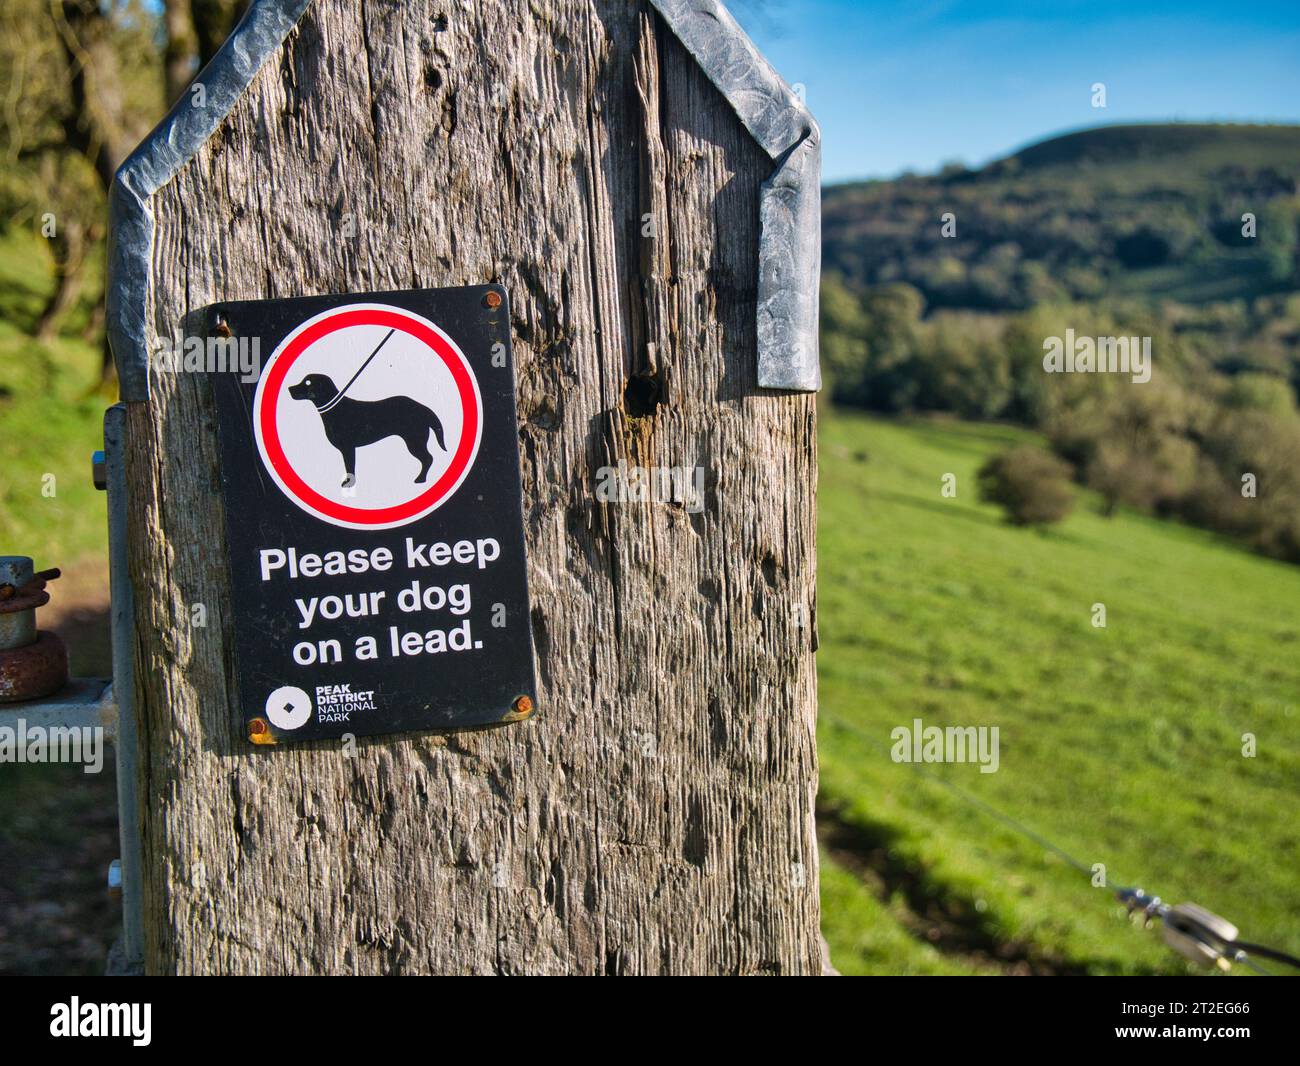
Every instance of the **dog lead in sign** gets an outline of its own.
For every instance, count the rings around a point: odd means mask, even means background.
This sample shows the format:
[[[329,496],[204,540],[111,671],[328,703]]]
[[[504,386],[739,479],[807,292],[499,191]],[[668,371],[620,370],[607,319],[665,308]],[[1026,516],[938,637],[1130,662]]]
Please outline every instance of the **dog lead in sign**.
[[[392,396],[375,402],[348,398],[345,394],[395,332],[393,327],[342,389],[338,389],[331,378],[323,374],[310,374],[287,391],[294,400],[310,400],[320,415],[327,439],[340,453],[346,472],[342,487],[349,488],[355,485],[356,448],[377,443],[391,436],[399,437],[413,457],[422,463],[415,481],[423,483],[426,479],[434,458],[427,448],[430,431],[441,450],[446,451],[441,423],[432,410],[406,396]]]

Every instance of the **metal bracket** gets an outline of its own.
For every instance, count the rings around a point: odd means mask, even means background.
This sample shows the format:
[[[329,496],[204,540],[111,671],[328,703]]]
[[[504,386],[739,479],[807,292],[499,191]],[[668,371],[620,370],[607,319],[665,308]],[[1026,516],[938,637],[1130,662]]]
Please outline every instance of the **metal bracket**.
[[[818,322],[821,249],[820,216],[820,129],[805,105],[766,60],[719,0],[650,0],[655,8],[734,110],[748,131],[778,166],[761,188],[758,305],[758,384],[764,388],[815,392],[821,387],[818,347]]]
[[[142,849],[137,786],[138,741],[135,711],[135,630],[133,586],[128,571],[128,488],[126,466],[127,445],[126,408],[121,402],[104,412],[104,478],[107,495],[113,684],[111,690],[117,706],[115,745],[120,846],[123,931],[120,947],[110,959],[110,974],[129,975],[143,973]]]
[[[1238,929],[1234,924],[1195,903],[1167,904],[1160,897],[1150,895],[1140,888],[1122,888],[1116,892],[1116,898],[1125,905],[1130,914],[1140,913],[1144,926],[1149,926],[1156,918],[1162,921],[1162,938],[1168,946],[1196,965],[1204,968],[1217,967],[1227,971],[1233,962],[1241,961],[1247,957],[1237,946]]]
[[[820,260],[820,130],[805,106],[765,59],[718,0],[651,0],[652,4],[734,110],[746,128],[777,165],[761,189],[757,329],[759,386],[768,389],[817,391],[821,384],[818,354],[818,311]],[[150,392],[149,323],[152,313],[151,269],[155,229],[151,199],[198,151],[224,121],[265,62],[277,52],[312,0],[257,0],[199,77],[207,98],[203,107],[194,107],[187,93],[119,169],[110,192],[109,283],[107,298],[107,329],[124,402],[146,402]]]
[[[43,698],[4,705],[0,710],[0,717],[21,717],[28,728],[40,727],[48,730],[61,727],[71,729],[102,728],[106,739],[116,744],[118,712],[114,690],[110,681],[96,678],[73,678],[56,694]]]

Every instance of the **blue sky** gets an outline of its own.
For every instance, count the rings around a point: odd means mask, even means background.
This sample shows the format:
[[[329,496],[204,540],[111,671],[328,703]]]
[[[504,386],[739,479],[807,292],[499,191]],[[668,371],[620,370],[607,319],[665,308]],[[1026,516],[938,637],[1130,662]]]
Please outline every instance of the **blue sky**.
[[[823,128],[825,181],[895,175],[904,170],[930,171],[951,160],[977,165],[1053,133],[1104,123],[1147,121],[1300,121],[1300,1],[1208,3],[1197,0],[1042,0],[1020,3],[997,0],[728,0],[728,6],[787,81],[805,85],[807,102]],[[1097,81],[1106,85],[1107,108],[1091,107],[1091,86]]]

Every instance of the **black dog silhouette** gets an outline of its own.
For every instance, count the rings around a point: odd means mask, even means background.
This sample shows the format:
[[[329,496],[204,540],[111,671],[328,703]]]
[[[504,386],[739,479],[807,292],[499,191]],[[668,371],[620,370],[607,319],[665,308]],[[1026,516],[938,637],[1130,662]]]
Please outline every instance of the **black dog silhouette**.
[[[357,449],[393,436],[401,437],[410,454],[422,464],[416,482],[424,482],[434,459],[427,445],[431,430],[441,450],[446,450],[441,423],[435,413],[427,407],[406,396],[395,396],[376,401],[365,401],[344,397],[332,403],[339,392],[331,378],[321,374],[311,374],[287,390],[294,400],[309,400],[319,411],[327,440],[340,452],[347,474],[341,485],[346,488],[355,484],[355,457]]]

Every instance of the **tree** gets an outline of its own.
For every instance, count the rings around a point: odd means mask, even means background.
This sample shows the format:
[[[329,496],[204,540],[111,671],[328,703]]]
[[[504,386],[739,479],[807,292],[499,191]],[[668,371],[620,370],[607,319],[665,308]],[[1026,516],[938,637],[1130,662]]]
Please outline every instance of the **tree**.
[[[820,293],[821,357],[826,380],[825,387],[836,402],[865,407],[869,397],[868,376],[869,349],[868,344],[869,322],[858,297],[847,288],[838,274],[829,272],[823,275]]]
[[[198,43],[195,33],[194,21],[191,15],[191,0],[164,0],[162,17],[164,33],[163,65],[165,102],[169,106],[179,99],[195,73]]]
[[[161,110],[161,95],[158,90],[157,17],[139,0],[8,0],[0,17],[0,64],[7,103],[0,116],[6,165],[0,192],[7,224],[29,225],[47,241],[51,252],[54,285],[31,330],[46,342],[55,336],[83,292],[83,266],[102,251],[107,188],[116,170]],[[90,294],[96,306],[90,317],[90,330],[101,333],[103,293],[101,289]],[[112,367],[105,345],[103,369],[107,375]]]
[[[863,309],[867,318],[869,358],[865,385],[868,393],[868,403],[872,408],[889,411],[904,411],[912,407],[920,391],[916,370],[916,328],[925,306],[923,295],[912,286],[904,283],[893,283],[869,290],[863,300]]]
[[[54,286],[32,329],[38,339],[48,341],[58,333],[68,313],[82,295],[84,265],[102,251],[107,191],[117,169],[165,108],[183,92],[199,62],[217,48],[247,5],[243,0],[165,0],[160,9],[142,0],[7,0],[0,24],[0,70],[8,71],[7,104],[0,118],[7,167],[0,193],[8,220],[35,223],[52,251]],[[94,303],[87,331],[102,335],[103,291],[92,292]],[[113,366],[105,343],[103,373],[109,375]]]
[[[1040,449],[1025,445],[990,457],[977,472],[980,500],[1002,506],[1010,523],[1022,526],[1042,526],[1061,521],[1073,507],[1073,493],[1070,486],[1071,469],[1068,464]]]
[[[190,0],[189,9],[197,40],[197,68],[200,69],[208,63],[247,9],[249,0]]]
[[[917,328],[916,335],[916,366],[920,386],[917,402],[924,409],[952,411],[965,418],[988,419],[1000,416],[1011,400],[1013,386],[1008,358],[1002,342],[1003,320],[996,316],[959,312],[939,312]]]

